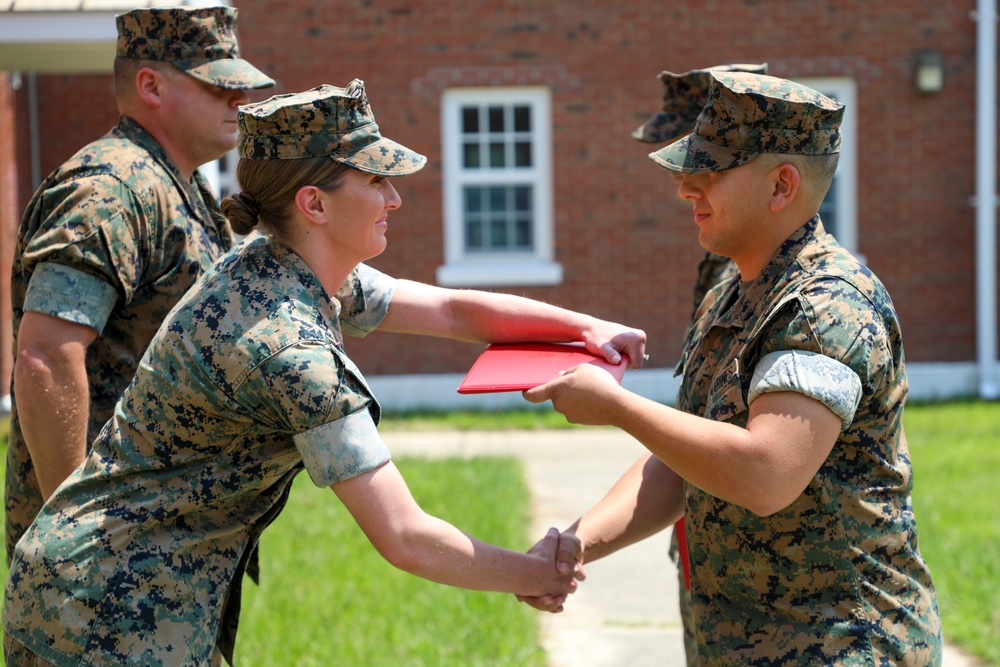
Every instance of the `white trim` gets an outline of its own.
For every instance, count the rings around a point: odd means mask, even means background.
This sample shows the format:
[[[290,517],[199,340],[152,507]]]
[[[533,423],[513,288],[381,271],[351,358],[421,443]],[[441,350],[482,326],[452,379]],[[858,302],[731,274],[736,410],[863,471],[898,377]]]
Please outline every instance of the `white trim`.
[[[437,269],[437,283],[446,286],[478,287],[524,285],[554,285],[562,282],[562,266],[554,261],[554,214],[552,168],[551,93],[545,86],[514,86],[510,87],[469,87],[445,89],[442,94],[441,110],[444,234],[444,264]],[[465,184],[477,182],[512,184],[520,182],[533,185],[533,250],[527,253],[466,253],[464,241],[462,189]],[[466,170],[462,168],[461,109],[464,104],[488,105],[492,102],[505,104],[524,103],[532,108],[532,166],[528,168]]]
[[[978,393],[983,399],[994,400],[1000,398],[1000,374],[997,361],[997,207],[998,203],[996,182],[997,168],[996,128],[997,74],[997,13],[996,0],[978,0],[975,16],[977,23],[976,108],[976,246],[975,255],[976,277],[976,343],[978,367]]]
[[[865,258],[858,253],[857,190],[857,88],[855,80],[848,77],[829,77],[827,78],[806,78],[801,80],[802,83],[834,98],[845,105],[845,111],[841,126],[841,147],[837,173],[835,177],[837,182],[836,203],[838,218],[837,240],[845,248],[865,263]]]
[[[563,269],[561,264],[528,258],[515,261],[483,258],[479,261],[461,261],[439,266],[436,272],[436,280],[440,286],[478,286],[507,287],[521,285],[557,285],[562,282]]]
[[[523,409],[536,407],[524,400],[520,392],[485,394],[457,394],[457,388],[464,377],[464,373],[446,374],[373,376],[366,379],[374,394],[386,410],[403,412],[421,409],[444,410],[484,410]],[[908,363],[909,401],[928,401],[971,397],[976,395],[977,371],[975,362]],[[668,405],[674,405],[680,384],[672,369],[644,369],[626,371],[622,384],[625,388],[648,399]],[[549,403],[538,406],[551,408]]]

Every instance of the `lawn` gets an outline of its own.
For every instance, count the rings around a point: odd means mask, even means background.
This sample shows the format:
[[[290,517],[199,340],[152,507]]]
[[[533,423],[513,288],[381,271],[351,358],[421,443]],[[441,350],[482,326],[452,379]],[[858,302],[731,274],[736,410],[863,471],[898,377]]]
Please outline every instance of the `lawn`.
[[[1000,472],[1000,403],[970,402],[938,405],[915,405],[906,407],[905,422],[914,470],[914,507],[917,519],[921,551],[935,579],[946,638],[992,665],[1000,665],[1000,495],[996,490]]]
[[[471,592],[433,584],[397,571],[381,560],[331,491],[314,488],[305,476],[299,476],[284,514],[266,531],[261,546],[262,586],[246,585],[236,662],[254,667],[272,665],[416,666],[431,665],[545,665],[538,643],[537,614],[509,596]],[[995,667],[1000,667],[1000,496],[994,491],[1000,464],[1000,403],[956,402],[908,405],[905,420],[915,478],[914,502],[922,553],[935,576],[946,638]],[[519,462],[509,459],[424,460],[403,458],[397,462],[421,506],[480,538],[522,550],[528,547],[526,490]],[[565,419],[549,410],[527,410],[514,414],[387,415],[384,429],[484,428],[490,425],[533,429],[566,427]]]

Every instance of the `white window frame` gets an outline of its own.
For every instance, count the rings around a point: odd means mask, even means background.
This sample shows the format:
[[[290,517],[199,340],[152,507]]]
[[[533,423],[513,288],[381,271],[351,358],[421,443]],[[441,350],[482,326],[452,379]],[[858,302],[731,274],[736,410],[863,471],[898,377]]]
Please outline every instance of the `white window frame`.
[[[850,77],[802,78],[801,83],[833,98],[845,105],[845,112],[841,125],[841,148],[837,171],[834,178],[837,186],[835,203],[837,208],[838,222],[836,237],[839,243],[863,262],[865,258],[858,253],[857,194],[857,89],[855,81]]]
[[[443,182],[444,240],[444,264],[438,268],[436,278],[439,285],[453,287],[499,287],[517,285],[556,285],[563,281],[562,265],[554,261],[554,221],[552,161],[551,94],[546,86],[518,86],[514,87],[470,87],[446,89],[442,93],[441,118]],[[532,200],[533,250],[525,252],[466,253],[464,240],[463,189],[467,184],[506,184],[531,183],[533,192]],[[462,158],[462,109],[464,105],[486,106],[491,103],[526,104],[532,108],[532,165],[527,168],[488,169],[464,169]]]

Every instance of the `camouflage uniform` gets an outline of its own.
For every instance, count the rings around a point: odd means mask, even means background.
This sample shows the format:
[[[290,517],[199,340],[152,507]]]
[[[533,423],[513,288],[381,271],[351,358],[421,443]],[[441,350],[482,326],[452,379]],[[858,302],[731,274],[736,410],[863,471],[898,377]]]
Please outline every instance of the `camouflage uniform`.
[[[19,324],[25,311],[37,312],[94,328],[100,335],[87,349],[86,365],[91,396],[87,440],[91,443],[111,415],[116,400],[136,370],[137,363],[163,318],[203,271],[232,246],[232,234],[205,179],[197,171],[191,181],[183,178],[157,141],[131,118],[122,116],[113,131],[84,148],[44,180],[27,206],[20,228],[13,266],[11,292],[15,351]],[[117,16],[116,57],[170,62],[198,79],[223,88],[242,89],[272,86],[275,82],[241,58],[235,34],[237,10],[228,6],[203,8],[137,9]],[[11,390],[12,408],[5,484],[6,556],[9,564],[16,543],[40,508],[42,500],[17,414],[16,397]]]
[[[911,502],[912,474],[902,421],[907,385],[899,324],[888,294],[878,279],[824,232],[818,217],[791,236],[759,278],[744,285],[736,278],[718,286],[704,302],[686,343],[678,369],[683,375],[677,408],[709,419],[746,426],[750,402],[761,392],[789,390],[808,394],[847,418],[837,445],[803,494],[786,509],[763,518],[685,484],[685,512],[691,568],[691,599],[699,665],[796,664],[853,665],[932,665],[940,663],[940,625],[931,576],[919,552]],[[825,356],[849,368],[861,380],[862,398],[854,410],[837,383],[818,367],[799,375],[767,369],[771,376],[754,381],[768,355],[794,350]]]
[[[218,634],[234,634],[235,626],[220,628],[226,602],[238,606],[241,559],[284,505],[293,477],[304,467],[319,487],[367,472],[390,458],[376,431],[380,408],[361,374],[343,351],[340,318],[346,331],[362,335],[378,325],[387,309],[395,282],[372,269],[359,267],[338,299],[330,299],[304,262],[279,242],[256,235],[217,264],[180,303],[148,349],[139,370],[87,460],[49,502],[17,548],[5,599],[5,629],[38,655],[57,664],[75,664],[84,653],[94,665],[147,664],[205,665]]]
[[[57,665],[120,665],[210,665],[216,645],[231,664],[238,618],[242,572],[262,530],[281,513],[295,475],[304,468],[320,488],[366,473],[386,463],[390,457],[376,430],[381,411],[362,375],[343,350],[343,333],[361,337],[377,327],[387,313],[396,281],[364,264],[357,266],[338,293],[331,298],[305,262],[281,241],[256,233],[210,268],[166,318],[84,464],[57,490],[16,548],[3,603],[5,631],[30,651]],[[301,95],[283,96],[240,108],[241,158],[284,145],[287,158],[325,155],[373,173],[411,173],[423,167],[425,158],[379,135],[360,80],[343,89],[325,85]]]
[[[213,194],[200,173],[189,183],[182,178],[157,142],[132,120],[124,116],[109,134],[84,148],[43,182],[28,206],[19,233],[12,275],[13,326],[15,343],[24,311],[39,312],[90,327],[101,333],[88,348],[86,361],[90,393],[88,442],[92,442],[112,413],[114,404],[133,375],[142,354],[164,317],[202,272],[232,245],[232,231],[220,214]],[[6,474],[6,542],[8,562],[16,543],[40,508],[42,500],[18,418],[14,392]]]
[[[685,508],[691,587],[683,617],[689,644],[689,665],[938,665],[941,660],[941,630],[933,580],[919,552],[911,502],[912,474],[902,420],[907,384],[899,321],[882,282],[824,232],[818,215],[789,237],[758,277],[744,284],[737,275],[712,288],[698,310],[676,370],[682,375],[678,409],[709,419],[746,427],[751,403],[764,392],[796,391],[820,401],[841,418],[844,427],[831,453],[803,493],[787,508],[764,518],[685,483]],[[831,154],[839,149],[839,121],[843,107],[807,88],[766,76],[718,74],[694,134],[650,156],[671,170],[686,172],[719,171],[748,162],[761,153]]]

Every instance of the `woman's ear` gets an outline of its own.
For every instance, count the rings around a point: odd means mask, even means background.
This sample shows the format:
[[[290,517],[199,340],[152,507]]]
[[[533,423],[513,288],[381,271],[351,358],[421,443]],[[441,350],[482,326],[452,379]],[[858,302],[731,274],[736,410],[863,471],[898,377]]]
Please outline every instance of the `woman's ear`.
[[[295,199],[295,205],[308,221],[314,224],[325,224],[328,219],[327,213],[325,209],[325,202],[322,196],[322,191],[319,187],[312,185],[302,187],[296,192]]]
[[[801,185],[801,176],[797,167],[791,163],[785,162],[774,168],[771,175],[771,188],[769,205],[772,212],[779,212],[794,201],[799,192]]]

